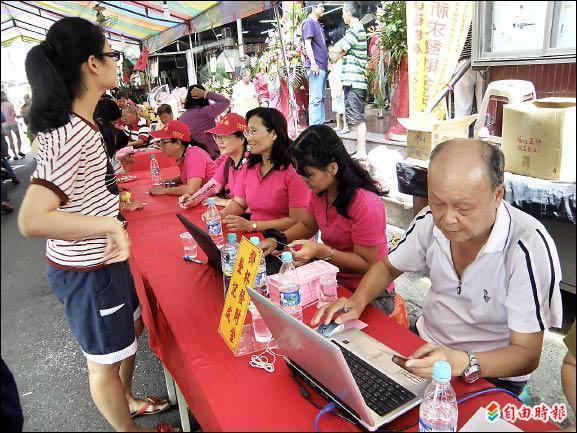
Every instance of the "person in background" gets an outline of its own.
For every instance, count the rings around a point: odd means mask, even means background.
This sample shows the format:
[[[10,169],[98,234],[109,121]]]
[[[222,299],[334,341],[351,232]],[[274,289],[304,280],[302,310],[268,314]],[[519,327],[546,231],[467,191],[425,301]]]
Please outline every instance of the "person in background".
[[[350,157],[338,135],[328,125],[313,125],[301,133],[290,149],[293,165],[298,173],[305,181],[312,192],[305,217],[283,233],[276,233],[282,243],[289,244],[296,262],[306,262],[318,259],[328,261],[338,267],[340,271],[338,275],[339,283],[350,290],[355,291],[364,275],[373,264],[387,255],[386,218],[385,207],[381,198],[384,194],[362,166]],[[395,309],[395,297],[394,284],[391,284],[384,293],[373,304],[387,315],[391,315]],[[261,242],[261,248],[269,255],[275,248],[284,249],[274,237]],[[398,316],[399,324],[409,327],[405,308],[398,308],[405,313]],[[310,240],[319,230],[322,234],[323,243]],[[294,250],[295,245],[300,245],[300,249]]]
[[[8,141],[10,148],[13,153],[13,159],[18,161],[18,157],[25,157],[25,154],[21,150],[21,146],[22,144],[19,129],[13,104],[8,99],[6,94],[3,90],[1,93],[1,108],[4,118],[2,125],[2,130]],[[14,142],[13,133],[16,138],[16,146]]]
[[[312,6],[309,14],[302,24],[301,30],[306,52],[304,64],[306,69],[309,82],[309,125],[323,124],[325,119],[324,103],[326,74],[327,74],[328,54],[327,46],[325,41],[323,29],[318,20],[324,15],[324,6],[322,1],[307,1],[308,6]]]
[[[576,414],[576,365],[576,325],[574,321],[567,336],[563,339],[568,350],[564,359],[563,362],[561,373],[562,384],[565,395],[571,407],[574,417]],[[566,427],[566,431],[576,431],[575,424]]]
[[[179,202],[182,208],[188,208],[196,206],[209,197],[219,194],[222,196],[216,196],[216,204],[220,206],[226,206],[233,197],[233,192],[239,176],[239,172],[244,162],[244,157],[248,144],[245,134],[247,127],[245,119],[241,116],[235,113],[228,113],[220,119],[216,126],[206,132],[213,134],[222,156],[216,161],[217,165],[216,171],[212,179],[193,195],[185,194],[179,198]]]
[[[254,232],[269,229],[286,230],[306,215],[309,193],[305,183],[295,171],[287,154],[290,143],[286,119],[277,109],[260,107],[248,112],[246,117],[248,126],[246,135],[250,148],[250,156],[241,171],[238,182],[235,187],[233,200],[220,212],[229,230],[239,232]],[[250,220],[240,216],[248,210],[252,213]]]
[[[134,106],[129,105],[122,109],[122,115],[121,119],[124,126],[124,131],[128,137],[129,141],[127,145],[135,148],[147,146],[150,140],[150,128],[145,119],[139,116],[138,108]]]
[[[121,110],[129,106],[137,107],[137,105],[130,99],[127,91],[122,90],[118,90],[115,94],[115,98],[117,103]]]
[[[2,179],[3,182],[5,176],[9,177],[13,185],[18,185],[20,182],[8,161],[8,144],[6,140],[4,134],[4,130],[0,131],[1,135],[1,153]],[[2,194],[3,198],[2,202],[8,204],[9,200],[7,194],[7,192],[3,190]],[[4,113],[0,112],[2,123],[4,120]],[[3,199],[6,198],[6,200]],[[8,207],[5,208],[8,209]]]
[[[13,375],[2,358],[0,360],[1,382],[1,401],[2,403],[0,412],[1,414],[0,422],[4,431],[15,432],[22,432],[23,424],[24,419],[17,386]]]
[[[155,129],[158,130],[163,129],[170,122],[174,120],[173,110],[169,104],[163,104],[158,107],[157,111],[157,115],[159,119],[159,123],[157,125]]]
[[[204,144],[210,156],[215,159],[218,155],[218,149],[212,134],[205,134],[206,131],[212,128],[216,125],[216,118],[224,112],[230,106],[230,100],[224,96],[211,92],[207,92],[202,85],[195,84],[189,87],[186,98],[184,107],[186,111],[180,116],[179,120],[187,125],[192,134],[191,139]]]
[[[24,99],[23,103],[20,108],[20,114],[26,127],[26,134],[30,142],[33,143],[36,134],[33,134],[29,125],[28,115],[31,102],[31,98],[29,94],[24,95]],[[34,156],[34,152],[33,153]]]
[[[4,182],[0,182],[1,200],[1,212],[3,215],[12,213],[14,210],[13,206],[12,206],[6,190],[6,185],[5,187]],[[3,166],[2,169],[4,169]]]
[[[366,144],[365,103],[367,88],[367,82],[365,74],[368,60],[366,32],[363,25],[360,21],[361,15],[361,9],[359,1],[345,1],[342,12],[343,20],[348,27],[344,37],[335,44],[329,54],[331,60],[334,64],[339,58],[343,57],[343,68],[341,80],[344,91],[346,121],[349,127],[356,130],[357,136],[357,149],[352,158],[367,159]]]
[[[181,196],[185,194],[193,195],[205,184],[213,177],[216,169],[216,164],[209,156],[205,149],[204,144],[198,142],[191,138],[191,133],[188,127],[181,121],[171,121],[161,130],[151,132],[152,137],[160,140],[159,145],[165,155],[176,158],[177,164],[180,170],[180,175],[174,178],[164,180],[165,186],[155,186],[149,190],[149,195],[172,195]],[[169,186],[172,182],[176,186]]]
[[[231,112],[235,113],[243,117],[245,117],[248,111],[259,106],[258,97],[255,86],[251,80],[251,73],[249,69],[242,69],[240,72],[241,79],[232,87],[232,101]]]
[[[138,337],[143,329],[141,310],[127,258],[130,253],[129,240],[123,223],[119,217],[119,191],[98,129],[90,120],[102,93],[116,85],[116,63],[121,53],[112,50],[99,27],[80,17],[65,17],[52,24],[43,42],[31,48],[26,57],[26,73],[33,92],[30,115],[30,124],[39,142],[38,163],[20,209],[18,224],[22,235],[46,238],[47,275],[51,287],[64,307],[69,325],[87,360],[91,396],[98,409],[116,431],[179,431],[169,425],[160,424],[153,428],[140,427],[134,423],[134,417],[162,412],[170,407],[170,402],[158,398],[136,399],[131,392]]]
[[[481,377],[518,395],[522,393],[530,374],[539,364],[545,330],[551,327],[561,327],[562,307],[560,288],[561,271],[555,243],[541,223],[531,216],[504,202],[504,157],[499,147],[476,139],[453,139],[437,145],[431,154],[428,175],[428,196],[430,205],[417,214],[403,238],[384,258],[373,265],[349,299],[342,298],[318,312],[312,320],[317,324],[323,317],[327,323],[337,311],[346,311],[335,319],[339,323],[359,317],[365,306],[386,289],[392,281],[405,272],[428,271],[431,285],[426,295],[421,315],[416,324],[417,333],[429,343],[416,350],[405,363],[399,360],[406,369],[419,376],[430,378],[434,361],[445,360],[452,364],[452,376],[461,376],[466,383],[473,383]]]
[[[345,112],[344,93],[341,82],[342,66],[342,59],[338,59],[335,64],[331,63],[328,67],[329,69],[328,80],[331,94],[332,104],[332,108],[336,114],[336,126],[335,131],[338,134],[348,134],[350,131],[346,122]]]

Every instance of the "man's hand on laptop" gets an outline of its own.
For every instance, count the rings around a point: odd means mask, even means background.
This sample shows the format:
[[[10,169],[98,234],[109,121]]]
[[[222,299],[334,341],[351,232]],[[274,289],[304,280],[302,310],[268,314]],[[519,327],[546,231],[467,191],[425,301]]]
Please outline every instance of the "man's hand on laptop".
[[[359,318],[366,305],[363,303],[356,300],[353,295],[349,298],[340,298],[336,301],[332,303],[320,308],[312,319],[311,323],[314,327],[324,319],[324,324],[329,324],[332,319],[338,324],[346,323],[346,321]]]
[[[452,365],[452,376],[460,376],[469,365],[469,359],[466,352],[454,350],[443,346],[429,343],[422,346],[409,356],[407,361],[403,363],[403,368],[418,376],[430,379],[432,376],[432,370],[434,362],[442,360],[447,361]]]

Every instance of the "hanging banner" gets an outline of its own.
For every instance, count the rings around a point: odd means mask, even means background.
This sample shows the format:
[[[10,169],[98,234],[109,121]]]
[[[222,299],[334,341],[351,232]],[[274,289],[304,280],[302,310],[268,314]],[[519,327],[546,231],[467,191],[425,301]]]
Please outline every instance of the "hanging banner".
[[[425,111],[427,107],[440,93],[450,80],[456,70],[458,60],[463,48],[472,19],[473,11],[473,1],[448,2],[432,1],[408,1],[406,5],[409,85],[409,111],[411,117],[415,113]],[[438,120],[445,120],[447,113],[446,104],[442,102],[437,105],[433,113]]]

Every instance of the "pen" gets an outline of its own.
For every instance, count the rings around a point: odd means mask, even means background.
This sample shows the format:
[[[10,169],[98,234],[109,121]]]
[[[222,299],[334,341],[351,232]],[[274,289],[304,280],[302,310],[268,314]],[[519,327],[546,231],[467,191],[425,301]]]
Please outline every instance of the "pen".
[[[184,256],[183,259],[186,261],[192,262],[203,265],[206,264],[202,261],[197,259]]]
[[[294,251],[300,251],[298,250],[302,249],[302,245],[300,244],[298,244],[293,247],[292,248]],[[277,243],[289,248],[291,248],[289,245],[286,244],[275,239]]]

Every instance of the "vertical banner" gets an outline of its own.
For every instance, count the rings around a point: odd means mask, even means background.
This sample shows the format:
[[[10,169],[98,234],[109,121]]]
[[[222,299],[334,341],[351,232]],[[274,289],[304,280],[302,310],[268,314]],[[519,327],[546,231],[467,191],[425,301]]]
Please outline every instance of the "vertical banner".
[[[406,1],[409,86],[409,111],[411,116],[418,112],[423,112],[427,107],[449,82],[456,69],[472,19],[473,11],[473,1]],[[433,113],[438,120],[445,120],[447,113],[446,105],[442,102],[437,105]]]
[[[262,250],[243,237],[240,244],[233,271],[220,320],[218,331],[233,353],[237,353],[238,347],[250,301],[246,286],[253,287],[257,272],[260,265],[262,254]]]

